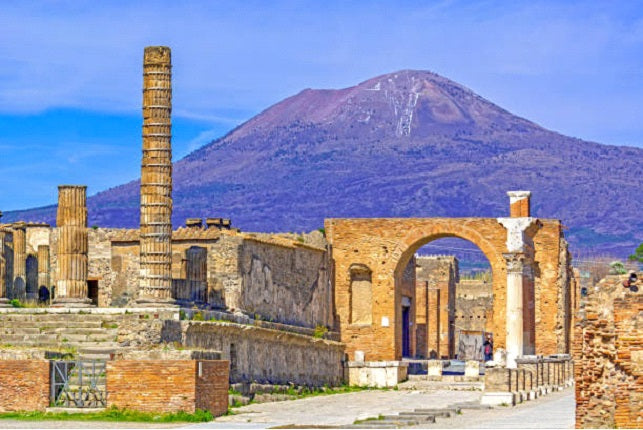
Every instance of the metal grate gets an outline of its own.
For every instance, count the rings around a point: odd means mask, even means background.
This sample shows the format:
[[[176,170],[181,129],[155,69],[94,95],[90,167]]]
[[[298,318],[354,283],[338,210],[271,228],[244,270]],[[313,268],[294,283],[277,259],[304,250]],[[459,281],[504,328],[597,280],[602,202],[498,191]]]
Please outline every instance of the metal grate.
[[[91,361],[51,361],[51,404],[55,407],[78,408],[101,408],[106,407],[106,380],[105,375],[106,367],[104,361],[93,360]]]

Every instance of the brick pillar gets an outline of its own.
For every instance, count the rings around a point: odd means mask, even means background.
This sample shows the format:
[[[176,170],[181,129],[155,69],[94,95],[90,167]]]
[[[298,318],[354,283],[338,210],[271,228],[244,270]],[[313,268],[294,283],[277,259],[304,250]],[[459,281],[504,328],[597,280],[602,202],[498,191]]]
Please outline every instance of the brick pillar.
[[[530,201],[531,191],[510,191],[506,193],[510,199],[510,217],[514,218],[519,217],[530,217]]]
[[[50,280],[50,250],[49,245],[39,245],[38,248],[38,284],[38,292],[43,285],[49,292],[51,294],[50,287],[51,289]]]
[[[86,186],[64,185],[58,187],[59,191],[57,217],[56,222],[59,235],[57,249],[57,266],[58,274],[55,293],[54,306],[65,307],[84,307],[91,306],[91,301],[88,297],[87,285],[88,267],[88,242],[86,192]]]
[[[17,299],[23,301],[26,299],[26,227],[24,223],[20,223],[13,226],[13,278],[11,295],[10,299]]]
[[[428,288],[428,304],[427,327],[427,338],[429,358],[441,358],[441,348],[440,335],[441,331],[440,318],[441,300],[440,289]]]
[[[0,307],[9,307],[7,295],[7,256],[5,250],[7,247],[5,243],[10,232],[4,227],[0,227]]]
[[[175,301],[172,296],[172,275],[171,271],[172,253],[171,244],[172,226],[171,222],[172,208],[171,98],[172,94],[171,81],[171,53],[168,47],[155,46],[145,48],[144,55],[143,94],[143,149],[141,183],[140,254],[140,279],[137,303],[143,306],[163,306],[174,305]]]

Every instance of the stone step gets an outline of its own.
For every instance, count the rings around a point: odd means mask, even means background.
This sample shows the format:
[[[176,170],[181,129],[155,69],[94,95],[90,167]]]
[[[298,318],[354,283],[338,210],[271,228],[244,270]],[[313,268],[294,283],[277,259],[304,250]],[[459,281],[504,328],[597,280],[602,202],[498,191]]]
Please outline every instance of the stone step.
[[[382,429],[393,429],[400,428],[394,423],[388,422],[374,421],[368,421],[368,422],[357,424],[352,424],[348,426],[342,426],[336,428],[349,429],[371,429],[375,428]]]
[[[451,405],[451,407],[463,409],[480,410],[488,409],[492,409],[492,405],[483,405],[478,402],[464,402],[462,403],[458,403]]]
[[[40,334],[43,332],[40,328],[34,327],[2,327],[0,330],[0,336],[6,334]]]
[[[109,352],[103,352],[101,353],[80,353],[79,352],[78,357],[86,360],[100,360],[107,361],[111,359],[111,353]]]
[[[461,408],[448,407],[450,408],[427,408],[415,409],[415,412],[423,414],[431,414],[436,416],[447,417],[461,413]]]
[[[360,429],[370,429],[374,428],[389,429],[394,429],[399,427],[395,424],[390,422],[367,421],[367,422],[358,424],[354,424],[346,426],[337,427],[337,428]]]
[[[436,416],[443,416],[439,414],[428,413],[416,412],[400,412],[399,415],[401,417],[407,417],[420,419],[424,419],[424,421],[433,422],[435,422]]]
[[[36,328],[40,329],[59,328],[74,328],[78,329],[87,328],[102,328],[103,321],[97,320],[71,321],[60,321],[56,320],[52,321],[7,321],[0,318],[0,329],[9,328]]]
[[[102,333],[80,334],[76,333],[60,332],[60,338],[66,339],[70,342],[99,342],[110,341],[114,342],[117,335],[113,333]]]

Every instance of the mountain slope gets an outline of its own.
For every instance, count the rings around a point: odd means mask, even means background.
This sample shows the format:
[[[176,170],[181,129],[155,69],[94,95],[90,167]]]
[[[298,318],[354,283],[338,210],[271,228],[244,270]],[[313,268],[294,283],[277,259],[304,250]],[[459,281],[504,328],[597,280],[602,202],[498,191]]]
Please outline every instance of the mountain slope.
[[[175,227],[191,216],[222,216],[232,218],[235,225],[250,231],[301,231],[321,227],[325,217],[422,216],[505,216],[508,211],[507,190],[524,189],[532,191],[532,215],[560,219],[571,229],[567,234],[576,248],[623,255],[631,251],[643,238],[643,222],[637,212],[637,201],[641,199],[643,149],[602,145],[564,136],[517,117],[454,82],[430,72],[406,70],[377,77],[342,90],[305,90],[271,107],[226,135],[176,162],[174,171]],[[90,223],[105,226],[136,226],[138,222],[138,182],[132,182],[98,194],[89,199]],[[24,218],[54,222],[55,210],[51,207],[6,214],[6,219]]]

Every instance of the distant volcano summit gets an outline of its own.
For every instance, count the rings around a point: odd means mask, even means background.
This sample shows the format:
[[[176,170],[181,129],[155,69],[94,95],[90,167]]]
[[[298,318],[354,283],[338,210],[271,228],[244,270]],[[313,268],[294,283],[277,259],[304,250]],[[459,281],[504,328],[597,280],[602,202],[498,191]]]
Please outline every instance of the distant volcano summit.
[[[375,77],[355,86],[338,90],[305,90],[274,105],[227,134],[188,155],[174,165],[174,226],[181,225],[188,216],[220,216],[232,218],[235,225],[247,231],[300,231],[321,228],[325,217],[436,217],[507,216],[507,190],[532,190],[532,215],[545,218],[560,218],[569,229],[567,234],[575,249],[624,256],[643,240],[643,221],[639,207],[643,182],[643,149],[602,145],[560,135],[514,115],[456,83],[431,72],[406,70]],[[131,227],[138,226],[139,182],[133,182],[99,193],[89,199],[90,225]],[[54,207],[8,213],[3,221],[21,219],[54,222]]]

